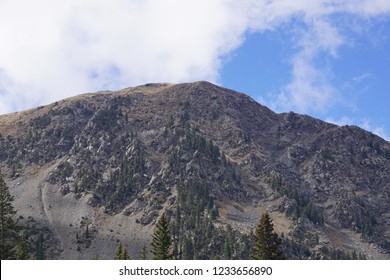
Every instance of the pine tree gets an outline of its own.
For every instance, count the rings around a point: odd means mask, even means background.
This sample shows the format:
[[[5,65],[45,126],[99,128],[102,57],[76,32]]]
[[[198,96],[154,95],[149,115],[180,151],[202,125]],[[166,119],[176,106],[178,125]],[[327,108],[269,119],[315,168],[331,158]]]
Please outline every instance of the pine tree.
[[[120,260],[122,255],[122,245],[119,241],[118,245],[115,255],[114,260]]]
[[[223,248],[223,255],[224,259],[229,260],[233,259],[232,258],[232,241],[231,243],[232,237],[232,229],[231,225],[228,225],[227,228],[226,233],[225,240]]]
[[[35,258],[38,260],[43,260],[45,259],[44,248],[44,240],[43,233],[40,233],[38,239],[36,240],[35,247]]]
[[[26,239],[22,236],[18,241],[18,243],[15,248],[15,256],[17,260],[24,260],[28,259],[29,253],[29,245]]]
[[[169,226],[164,214],[163,214],[159,220],[156,225],[156,228],[154,232],[152,242],[151,244],[152,248],[151,252],[153,253],[155,261],[156,260],[163,260],[172,259],[173,255],[171,248],[172,242],[170,234],[168,227]]]
[[[127,247],[126,244],[123,248],[121,258],[119,259],[124,260],[130,260],[131,258],[127,251]]]
[[[192,240],[186,236],[185,236],[183,241],[182,258],[185,260],[193,260],[194,258],[194,252]]]
[[[131,258],[129,254],[127,253],[127,249],[126,245],[124,246],[123,247],[120,241],[118,244],[118,245],[114,258],[114,260],[130,260]]]
[[[225,260],[231,260],[232,258],[231,242],[228,237],[227,239],[226,237],[224,244],[223,251],[223,255]]]
[[[0,259],[5,259],[9,258],[11,253],[10,248],[13,242],[13,233],[16,225],[12,217],[17,213],[14,210],[12,203],[14,199],[10,194],[9,190],[7,186],[4,181],[3,177],[0,174]]]
[[[147,260],[147,251],[146,246],[145,244],[139,254],[140,255],[140,259],[143,260]]]
[[[262,214],[258,225],[255,230],[254,237],[255,241],[254,245],[252,249],[251,258],[258,260],[276,260],[283,259],[283,256],[280,250],[281,240],[279,236],[274,231],[272,220],[267,212]]]

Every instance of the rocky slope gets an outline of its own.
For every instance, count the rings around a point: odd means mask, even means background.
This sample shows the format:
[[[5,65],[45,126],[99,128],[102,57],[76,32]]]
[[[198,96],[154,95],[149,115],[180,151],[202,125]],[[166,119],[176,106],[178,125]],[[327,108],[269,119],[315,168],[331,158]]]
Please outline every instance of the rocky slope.
[[[102,258],[112,258],[118,241],[128,245],[131,255],[136,258],[143,245],[148,245],[157,219],[165,211],[170,218],[178,252],[188,258],[203,258],[230,253],[230,258],[244,258],[248,250],[250,235],[245,234],[254,228],[262,211],[269,211],[274,220],[276,231],[283,235],[286,254],[292,258],[336,258],[357,253],[373,259],[390,259],[390,144],[377,136],[354,126],[339,127],[307,116],[292,113],[276,114],[245,95],[204,82],[186,84],[151,84],[117,91],[86,94],[27,111],[0,116],[0,158],[1,170],[15,199],[15,207],[25,222],[33,220],[48,229],[46,254],[47,258],[78,259],[92,258],[97,255]],[[196,236],[203,236],[199,242]]]

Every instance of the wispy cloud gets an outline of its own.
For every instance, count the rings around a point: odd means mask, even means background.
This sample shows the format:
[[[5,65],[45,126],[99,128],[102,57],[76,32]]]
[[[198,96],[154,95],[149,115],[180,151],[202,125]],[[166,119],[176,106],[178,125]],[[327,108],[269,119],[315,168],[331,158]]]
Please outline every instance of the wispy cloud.
[[[337,60],[338,56],[338,50],[343,46],[347,45],[352,46],[351,39],[345,30],[348,29],[353,32],[354,25],[348,26],[340,24],[336,26],[333,17],[335,13],[344,13],[345,17],[352,16],[360,17],[362,21],[369,16],[376,14],[389,13],[388,4],[383,1],[375,1],[374,5],[375,9],[366,5],[365,1],[354,1],[358,7],[354,7],[342,1],[319,1],[322,8],[307,10],[303,8],[299,29],[295,28],[292,35],[295,39],[293,47],[297,50],[290,59],[291,69],[291,78],[290,83],[281,87],[278,92],[274,92],[271,98],[267,98],[267,104],[275,110],[280,111],[292,110],[302,113],[308,113],[325,114],[334,104],[346,103],[347,95],[334,85],[334,74],[332,70],[332,60]],[[369,73],[364,73],[346,82],[345,86],[360,83],[367,80],[373,76]],[[378,9],[381,6],[383,10]]]
[[[372,123],[372,122],[368,120],[364,120],[359,124],[358,125],[364,129],[370,131],[388,141],[390,141],[390,135],[389,135],[384,127],[377,126],[373,124]]]
[[[388,141],[390,141],[390,136],[385,128],[381,126],[378,126],[372,123],[372,121],[366,119],[356,118],[352,118],[347,116],[343,116],[340,118],[327,118],[326,121],[340,126],[349,125],[354,125],[358,126],[379,136]]]
[[[242,0],[171,0],[119,1],[99,0],[95,1],[79,0],[58,1],[42,0],[2,0],[0,4],[0,42],[2,42],[0,56],[0,81],[8,81],[0,87],[0,113],[21,109],[83,92],[106,88],[113,89],[155,81],[177,82],[199,80],[218,81],[224,57],[243,44],[247,32],[261,32],[265,30],[276,30],[294,21],[301,23],[294,31],[295,40],[292,48],[296,50],[290,61],[292,67],[291,82],[282,88],[274,103],[292,105],[288,108],[303,112],[314,109],[323,110],[338,97],[331,81],[332,69],[325,64],[318,64],[319,55],[337,56],[338,47],[346,43],[346,38],[330,19],[332,15],[343,13],[368,18],[390,13],[390,4],[388,0],[318,0]]]
[[[281,93],[277,94],[271,106],[279,110],[284,110],[288,109],[304,113],[312,111],[323,111],[332,104],[335,100],[336,91],[329,80],[332,75],[332,70],[325,65],[319,66],[317,60],[320,54],[326,52],[335,57],[337,48],[343,43],[343,39],[333,27],[323,20],[318,20],[310,26],[299,36],[299,40],[296,43],[299,49],[293,56],[290,61],[292,67],[291,82],[281,89]]]
[[[356,83],[359,83],[372,77],[372,74],[370,73],[364,73],[360,75],[352,78],[352,81]]]
[[[340,117],[342,118],[333,118],[329,117],[324,121],[335,124],[339,126],[349,125],[353,125],[354,121],[349,117],[345,116]]]

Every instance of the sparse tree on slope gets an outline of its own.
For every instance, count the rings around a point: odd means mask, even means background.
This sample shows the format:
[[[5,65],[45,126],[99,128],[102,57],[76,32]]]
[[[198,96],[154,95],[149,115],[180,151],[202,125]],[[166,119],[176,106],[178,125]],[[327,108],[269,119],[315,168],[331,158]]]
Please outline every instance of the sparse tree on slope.
[[[114,259],[116,260],[120,260],[122,255],[122,245],[119,241],[118,245],[117,250],[116,250]]]
[[[279,236],[274,232],[272,220],[267,212],[262,214],[260,221],[257,227],[256,227],[254,235],[255,241],[252,251],[251,258],[259,260],[279,260],[284,258],[280,250],[281,240]]]
[[[17,213],[14,210],[12,203],[14,199],[10,194],[9,190],[4,181],[3,177],[0,174],[0,259],[6,259],[10,257],[11,251],[10,253],[13,232],[15,228],[15,223],[12,217]]]
[[[129,254],[127,253],[127,249],[126,245],[124,246],[119,242],[115,255],[114,259],[117,260],[130,260],[131,258]]]
[[[23,235],[22,237],[20,237],[17,244],[15,248],[15,256],[17,260],[27,260],[29,257],[29,245],[27,241]]]
[[[163,214],[159,220],[156,225],[156,228],[153,235],[152,244],[151,243],[152,248],[151,252],[153,253],[155,261],[156,260],[163,260],[172,259],[173,254],[171,249],[172,241],[168,227],[169,225],[164,214]]]
[[[140,252],[140,259],[143,260],[147,260],[147,251],[146,246],[145,244]]]

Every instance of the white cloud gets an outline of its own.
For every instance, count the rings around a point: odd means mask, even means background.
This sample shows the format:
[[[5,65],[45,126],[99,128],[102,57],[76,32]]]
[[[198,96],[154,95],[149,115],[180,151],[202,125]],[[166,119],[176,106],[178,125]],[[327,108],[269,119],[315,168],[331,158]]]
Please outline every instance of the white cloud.
[[[379,136],[388,141],[390,141],[390,136],[387,132],[385,128],[379,126],[379,127],[372,124],[372,122],[368,120],[364,120],[359,124],[358,124],[359,126],[368,131],[370,131],[375,134]]]
[[[292,68],[292,83],[284,88],[279,98],[304,111],[310,108],[321,108],[326,103],[334,99],[335,92],[329,80],[326,67],[319,67],[314,63],[319,52],[337,55],[337,48],[344,43],[344,39],[337,28],[331,24],[327,17],[335,13],[345,12],[367,17],[390,12],[390,1],[370,0],[343,1],[329,0],[314,1],[310,0],[245,0],[241,1],[229,0],[118,0],[114,1],[104,0],[83,0],[53,1],[47,0],[1,0],[0,5],[0,83],[0,113],[22,109],[88,91],[119,88],[149,82],[178,82],[200,80],[218,81],[223,58],[241,45],[247,32],[256,32],[276,29],[296,18],[304,23],[305,29],[297,32],[296,47],[300,48],[291,60]]]
[[[372,74],[370,73],[364,73],[360,75],[352,78],[352,81],[356,83],[359,83],[365,80],[372,78]]]
[[[269,98],[265,99],[267,105],[277,111],[288,111],[292,110],[301,113],[324,114],[335,104],[343,103],[349,107],[351,106],[349,97],[342,96],[346,94],[333,86],[334,76],[331,65],[328,60],[337,59],[339,47],[346,45],[353,46],[351,39],[344,32],[346,28],[354,32],[356,28],[354,21],[350,26],[345,26],[350,22],[336,21],[332,18],[335,14],[360,18],[361,22],[372,16],[389,15],[390,10],[389,1],[366,1],[362,0],[350,1],[278,1],[280,6],[296,12],[300,17],[299,27],[293,29],[295,41],[293,47],[297,50],[289,60],[292,68],[290,84],[280,86],[279,93],[275,92]],[[365,73],[349,82],[355,84],[371,78],[371,74]]]
[[[354,124],[354,120],[347,116],[342,116],[341,118],[337,119],[329,117],[324,121],[335,124],[339,126],[349,125],[353,125]]]
[[[1,79],[10,80],[10,87],[3,87],[0,98],[2,112],[24,107],[29,104],[19,104],[18,97],[27,97],[37,104],[43,99],[49,101],[83,92],[106,88],[113,89],[148,82],[179,82],[204,79],[217,82],[222,57],[240,45],[248,25],[245,11],[236,14],[237,10],[233,1],[188,1],[178,0],[156,1],[81,1],[77,0],[61,1],[62,5],[46,0],[29,1],[13,0],[0,3],[0,39],[2,43],[0,58]],[[13,95],[12,100],[5,96]],[[25,87],[31,88],[26,93]]]
[[[379,136],[388,141],[390,141],[390,136],[387,131],[384,127],[375,125],[369,120],[365,119],[353,118],[347,116],[343,116],[339,119],[330,117],[326,119],[327,122],[335,124],[340,126],[349,125],[354,125],[358,126]]]

